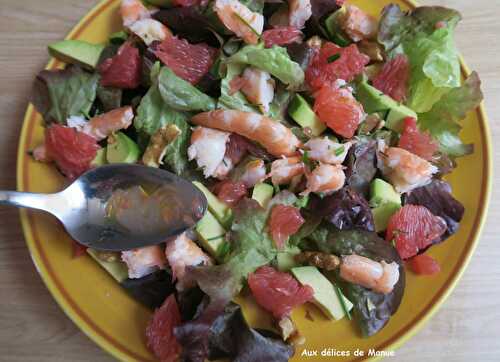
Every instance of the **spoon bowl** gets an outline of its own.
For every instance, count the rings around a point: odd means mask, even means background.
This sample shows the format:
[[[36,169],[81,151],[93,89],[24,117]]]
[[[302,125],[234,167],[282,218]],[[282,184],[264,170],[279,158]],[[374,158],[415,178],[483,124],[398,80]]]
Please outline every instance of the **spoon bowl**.
[[[52,214],[60,221],[73,239],[83,245],[94,249],[115,251],[126,250],[158,244],[191,228],[202,218],[207,208],[207,201],[203,193],[191,183],[165,170],[140,165],[122,164],[111,164],[92,169],[83,174],[69,186],[59,193],[47,194],[24,193],[8,191],[0,191],[0,203],[43,210]],[[126,218],[110,215],[109,205],[110,201],[117,191],[130,189],[136,187],[152,190],[154,199],[147,205],[143,203],[127,202],[128,213]],[[142,199],[148,199],[146,192]]]

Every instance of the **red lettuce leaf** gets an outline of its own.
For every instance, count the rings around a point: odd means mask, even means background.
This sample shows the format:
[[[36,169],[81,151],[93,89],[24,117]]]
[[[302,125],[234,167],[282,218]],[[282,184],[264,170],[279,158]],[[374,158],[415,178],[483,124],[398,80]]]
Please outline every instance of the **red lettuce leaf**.
[[[369,231],[375,231],[374,222],[372,213],[367,201],[358,193],[348,187],[345,187],[333,194],[321,199],[317,197],[311,199],[309,208],[324,219],[323,220],[328,222],[334,226],[339,230],[344,230],[359,229]]]
[[[171,274],[164,269],[137,279],[126,279],[121,284],[124,289],[134,298],[146,306],[152,309],[159,308],[163,303],[167,297],[169,295],[174,292],[175,289]]]
[[[355,191],[366,197],[368,194],[370,184],[377,172],[377,143],[375,140],[367,138],[360,138],[358,142],[350,149],[347,158],[346,183]]]
[[[258,331],[251,328],[246,321],[239,305],[232,302],[221,308],[212,308],[208,306],[197,320],[186,323],[175,329],[175,335],[184,348],[183,360],[192,361],[203,361],[207,358],[211,360],[227,358],[233,361],[244,362],[272,361],[285,362],[293,355],[293,348],[280,340],[279,336],[267,331]],[[201,339],[204,343],[200,344]]]

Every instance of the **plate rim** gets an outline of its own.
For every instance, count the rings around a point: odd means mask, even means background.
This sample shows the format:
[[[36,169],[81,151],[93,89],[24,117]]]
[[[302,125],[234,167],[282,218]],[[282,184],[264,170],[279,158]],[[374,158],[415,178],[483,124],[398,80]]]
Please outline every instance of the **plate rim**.
[[[480,198],[481,206],[473,221],[473,228],[468,238],[468,246],[464,251],[460,262],[455,268],[455,272],[451,275],[426,308],[399,331],[390,336],[388,340],[375,348],[379,350],[396,350],[411,338],[433,317],[456,287],[458,282],[467,268],[479,242],[486,220],[491,196],[492,182],[492,155],[491,134],[488,117],[486,113],[483,101],[476,110],[482,140],[484,171],[484,178]],[[99,328],[88,315],[82,312],[70,295],[62,292],[63,288],[53,272],[46,256],[39,247],[36,235],[36,227],[32,212],[27,210],[20,210],[20,216],[23,234],[35,267],[52,296],[70,319],[93,341],[104,350],[120,360],[129,361],[154,361],[148,356],[143,356],[132,351]],[[32,119],[37,115],[33,106],[30,102],[24,116],[18,145],[16,167],[17,190],[25,191],[25,162],[27,158],[25,154],[26,146],[31,139]],[[98,13],[112,5],[120,0],[100,0],[72,29],[64,39],[71,39],[77,37],[89,24]],[[470,74],[470,70],[460,55],[461,71],[464,76]],[[45,69],[53,68],[63,63],[51,58]],[[414,0],[399,0],[405,3],[411,8],[418,6]],[[378,357],[356,359],[353,361],[374,361]]]

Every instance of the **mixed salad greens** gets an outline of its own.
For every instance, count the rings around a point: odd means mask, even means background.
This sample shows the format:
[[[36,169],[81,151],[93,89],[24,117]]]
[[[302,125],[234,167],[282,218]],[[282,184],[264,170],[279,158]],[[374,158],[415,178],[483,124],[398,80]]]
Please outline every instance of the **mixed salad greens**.
[[[441,7],[421,7],[405,12],[396,5],[385,6],[379,20],[344,0],[149,0],[149,4],[134,0],[122,0],[120,9],[124,30],[113,34],[105,45],[67,39],[49,46],[50,54],[69,64],[62,70],[44,70],[37,76],[33,101],[45,122],[45,142],[32,151],[36,160],[53,163],[70,180],[89,169],[106,163],[124,162],[164,168],[193,182],[206,196],[210,209],[194,229],[162,244],[119,253],[85,250],[134,297],[151,308],[158,308],[146,332],[149,347],[161,361],[229,358],[236,361],[287,361],[304,338],[291,319],[290,310],[308,302],[315,303],[329,320],[354,319],[362,336],[369,337],[381,330],[398,309],[405,289],[405,260],[413,273],[424,275],[439,273],[439,264],[426,252],[429,247],[446,239],[458,230],[464,209],[442,177],[456,168],[455,158],[471,154],[473,147],[460,141],[461,120],[483,100],[477,73],[461,81],[459,56],[454,43],[454,30],[461,17],[457,11]],[[272,314],[276,327],[274,331],[253,330],[233,299],[246,288],[261,307]],[[147,191],[135,187],[133,200],[149,197]],[[76,255],[86,251],[75,243]]]

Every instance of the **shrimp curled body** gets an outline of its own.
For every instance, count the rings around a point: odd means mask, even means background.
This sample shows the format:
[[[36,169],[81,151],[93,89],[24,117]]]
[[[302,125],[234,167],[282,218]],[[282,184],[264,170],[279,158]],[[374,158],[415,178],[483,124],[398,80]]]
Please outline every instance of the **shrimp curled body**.
[[[354,283],[373,290],[380,293],[387,294],[391,292],[399,279],[399,266],[395,261],[389,264],[384,261],[378,262],[365,257],[353,254],[353,255],[344,256],[340,265],[340,276],[345,280],[349,282]]]
[[[277,157],[294,155],[301,143],[291,130],[283,125],[279,122],[270,118],[256,113],[231,110],[220,109],[212,111],[204,112],[196,115],[190,120],[193,124],[239,134],[261,144],[268,152]]]

